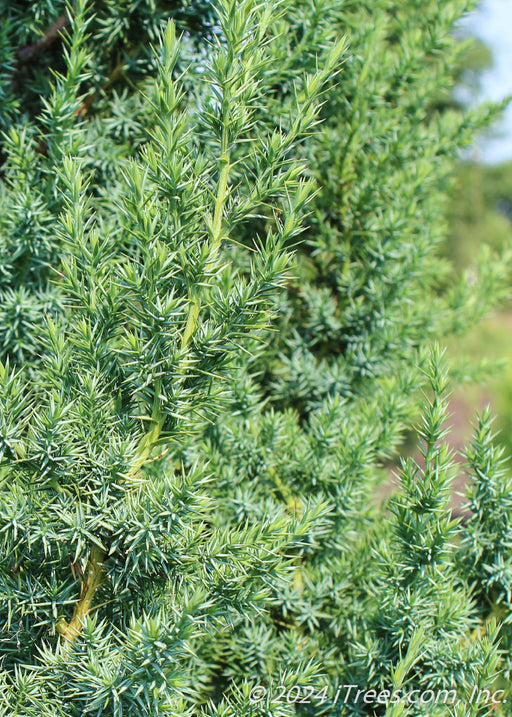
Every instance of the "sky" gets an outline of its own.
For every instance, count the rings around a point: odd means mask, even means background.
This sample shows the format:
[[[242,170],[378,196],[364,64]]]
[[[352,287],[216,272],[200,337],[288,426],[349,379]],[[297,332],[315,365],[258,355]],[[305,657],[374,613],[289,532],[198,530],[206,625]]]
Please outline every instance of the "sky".
[[[482,99],[499,100],[512,93],[512,0],[483,0],[480,9],[468,17],[464,23],[472,34],[482,38],[492,48],[494,59],[494,65],[492,69],[484,73],[482,77]],[[500,125],[496,127],[495,136],[478,142],[477,147],[479,158],[488,163],[497,163],[512,159],[512,105],[510,104]]]

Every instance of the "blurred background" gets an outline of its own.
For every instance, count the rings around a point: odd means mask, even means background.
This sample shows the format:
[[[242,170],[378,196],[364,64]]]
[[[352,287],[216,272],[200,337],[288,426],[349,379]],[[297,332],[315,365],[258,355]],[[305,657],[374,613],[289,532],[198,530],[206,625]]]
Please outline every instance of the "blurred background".
[[[449,240],[445,249],[460,271],[470,268],[485,242],[497,251],[512,244],[512,102],[489,133],[479,139],[460,159],[448,209]],[[487,318],[482,325],[469,336],[451,346],[450,350],[455,356],[467,351],[473,357],[489,361],[494,367],[492,378],[477,388],[465,386],[452,397],[451,414],[453,448],[460,449],[471,435],[471,424],[474,420],[475,412],[490,402],[496,415],[496,428],[500,430],[499,442],[505,445],[508,454],[512,456],[512,303],[510,299],[500,310]],[[501,101],[512,94],[512,0],[483,0],[478,10],[465,18],[457,30],[461,38],[475,38],[473,42],[464,54],[460,65],[458,86],[451,101],[470,106],[486,100]]]

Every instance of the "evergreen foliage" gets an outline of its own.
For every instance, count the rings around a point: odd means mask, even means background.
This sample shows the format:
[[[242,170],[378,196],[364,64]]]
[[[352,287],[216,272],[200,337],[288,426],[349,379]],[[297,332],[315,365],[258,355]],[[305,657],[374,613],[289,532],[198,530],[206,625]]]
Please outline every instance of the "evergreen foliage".
[[[498,645],[510,640],[510,480],[484,413],[469,451],[471,515],[464,524],[450,515],[449,500],[456,464],[443,440],[450,367],[435,341],[470,327],[505,294],[509,257],[483,254],[476,270],[459,278],[437,251],[445,232],[445,199],[455,156],[500,108],[485,108],[469,114],[439,106],[439,98],[451,88],[459,49],[451,30],[470,2],[315,0],[185,2],[65,2],[6,3],[0,41],[2,168],[0,203],[0,650],[0,715],[22,717],[185,715],[460,715],[506,714],[500,680],[509,678],[509,660]],[[421,458],[403,461],[399,493],[382,506],[376,495],[407,431],[418,417],[424,387]]]

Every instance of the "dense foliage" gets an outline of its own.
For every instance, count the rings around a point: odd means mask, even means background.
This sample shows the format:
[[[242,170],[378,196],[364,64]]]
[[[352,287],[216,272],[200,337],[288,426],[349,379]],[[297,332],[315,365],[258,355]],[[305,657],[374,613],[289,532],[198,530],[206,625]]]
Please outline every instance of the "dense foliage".
[[[483,258],[461,277],[438,254],[445,231],[445,198],[455,157],[496,111],[488,107],[466,115],[439,102],[452,86],[459,48],[452,27],[470,3],[459,0],[344,0],[184,2],[5,2],[0,36],[2,153],[0,208],[0,598],[1,652],[0,715],[26,717],[173,715],[464,715],[505,714],[502,691],[511,666],[497,644],[510,641],[512,508],[509,475],[493,440],[490,415],[482,415],[467,455],[471,512],[463,522],[453,519],[448,504],[456,463],[443,441],[450,374],[457,375],[435,343],[472,326],[504,295],[508,256]],[[420,456],[403,462],[398,493],[384,506],[376,495],[423,401]]]

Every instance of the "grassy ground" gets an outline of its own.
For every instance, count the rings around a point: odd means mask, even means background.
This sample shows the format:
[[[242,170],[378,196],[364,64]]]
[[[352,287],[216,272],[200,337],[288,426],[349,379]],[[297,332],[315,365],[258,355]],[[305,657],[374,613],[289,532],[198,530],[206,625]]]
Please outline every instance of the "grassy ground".
[[[453,406],[451,410],[455,413],[453,444],[459,444],[471,436],[471,426],[467,424],[467,416],[473,421],[475,412],[482,409],[485,404],[490,404],[496,417],[496,427],[500,432],[498,440],[506,446],[512,456],[512,308],[493,314],[479,327],[462,340],[454,341],[449,345],[449,351],[452,356],[469,355],[473,360],[488,361],[491,369],[491,375],[484,381],[477,384],[465,384],[455,389],[452,400]]]

